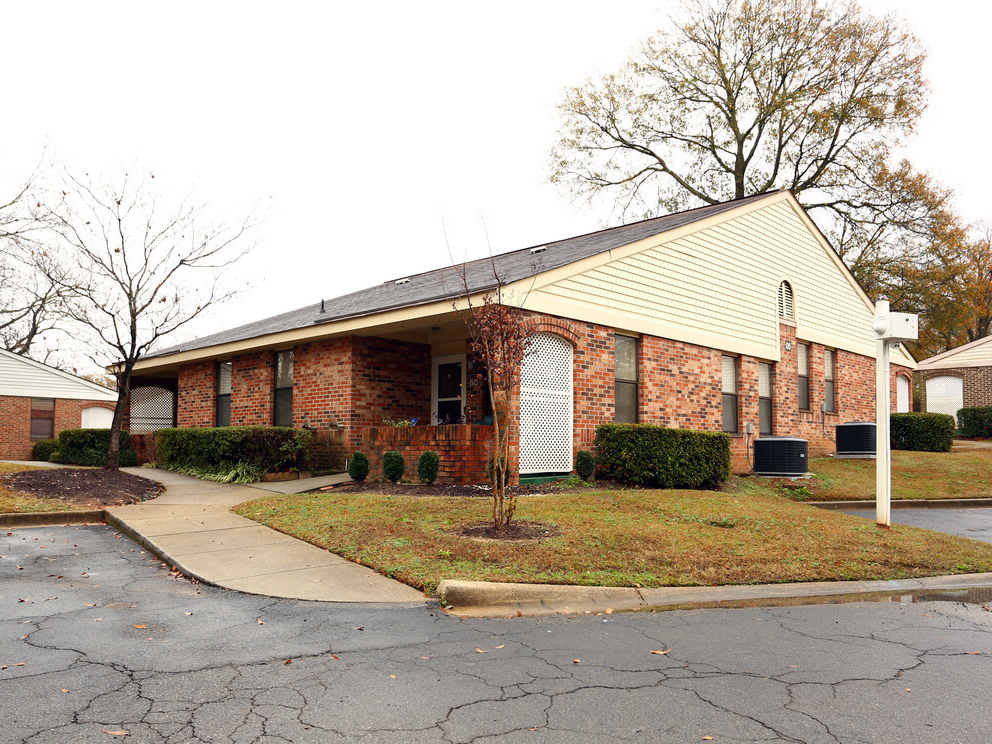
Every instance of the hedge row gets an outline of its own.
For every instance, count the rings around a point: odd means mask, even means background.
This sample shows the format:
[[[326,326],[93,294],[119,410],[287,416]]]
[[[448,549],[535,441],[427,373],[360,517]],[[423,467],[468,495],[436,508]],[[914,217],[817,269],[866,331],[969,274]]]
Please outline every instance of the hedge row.
[[[932,413],[891,413],[890,440],[891,448],[897,450],[941,452],[951,452],[955,425],[954,417],[946,414]]]
[[[992,407],[965,407],[958,410],[958,427],[966,437],[992,437]]]
[[[307,469],[311,458],[312,433],[305,429],[294,429],[286,427],[239,426],[233,427],[190,428],[168,428],[157,431],[158,456],[166,467],[189,467],[213,470],[229,470],[239,463],[245,463],[266,472],[276,472]]]
[[[110,429],[67,429],[60,432],[56,445],[49,452],[47,459],[52,462],[95,467],[104,467],[107,463],[107,454],[110,438]],[[119,441],[119,466],[134,466],[138,464],[136,454],[127,431],[121,431]],[[36,459],[42,459],[38,456],[48,447],[42,447],[41,451],[33,450]]]
[[[714,487],[727,478],[730,470],[730,439],[726,434],[665,428],[648,424],[604,424],[597,427],[595,442],[597,471],[603,477],[625,483],[663,488],[687,488]]]

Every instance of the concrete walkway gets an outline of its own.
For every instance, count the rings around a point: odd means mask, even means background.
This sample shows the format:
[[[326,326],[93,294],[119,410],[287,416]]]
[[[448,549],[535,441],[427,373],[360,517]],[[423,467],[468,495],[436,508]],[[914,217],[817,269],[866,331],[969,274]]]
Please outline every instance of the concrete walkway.
[[[148,502],[107,509],[108,522],[154,552],[186,574],[205,583],[249,593],[284,598],[343,602],[424,603],[426,599],[423,593],[334,554],[231,513],[230,509],[237,504],[258,498],[263,494],[247,486],[212,483],[158,469],[122,468],[126,472],[159,481],[167,487],[164,494]],[[295,481],[297,491],[303,481]]]

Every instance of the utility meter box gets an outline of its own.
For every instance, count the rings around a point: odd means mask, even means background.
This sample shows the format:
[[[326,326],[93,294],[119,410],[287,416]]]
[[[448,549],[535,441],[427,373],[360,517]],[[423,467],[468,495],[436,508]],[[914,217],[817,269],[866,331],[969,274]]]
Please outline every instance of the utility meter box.
[[[905,313],[889,313],[875,316],[874,328],[875,340],[901,341],[918,340],[918,315]]]

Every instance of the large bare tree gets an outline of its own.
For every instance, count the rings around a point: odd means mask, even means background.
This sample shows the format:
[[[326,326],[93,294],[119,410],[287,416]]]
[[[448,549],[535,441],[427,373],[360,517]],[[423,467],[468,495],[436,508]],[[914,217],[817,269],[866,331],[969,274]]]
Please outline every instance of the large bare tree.
[[[552,179],[582,196],[611,195],[616,209],[628,218],[640,218],[778,189],[791,189],[830,235],[834,246],[860,277],[869,277],[895,235],[928,210],[901,181],[917,177],[908,163],[892,164],[893,149],[911,132],[926,105],[927,83],[923,76],[924,50],[909,29],[895,16],[873,17],[851,0],[705,0],[685,3],[667,27],[645,41],[620,70],[566,90],[560,109],[564,121],[553,154]]]
[[[37,213],[71,256],[74,268],[64,286],[74,294],[70,309],[73,319],[91,329],[102,345],[99,356],[114,366],[119,395],[112,424],[107,466],[115,470],[119,465],[119,437],[130,390],[132,372],[136,362],[160,340],[182,328],[208,308],[233,296],[232,282],[225,281],[224,272],[250,248],[245,237],[254,222],[251,216],[226,224],[207,224],[203,207],[184,199],[171,209],[163,206],[153,174],[139,178],[128,172],[115,181],[102,181],[62,172],[62,188],[37,205]]]
[[[65,290],[60,281],[63,274],[62,268],[39,239],[44,226],[32,216],[29,206],[30,193],[34,186],[35,174],[28,178],[6,202],[0,205],[0,348],[20,354],[40,356],[44,362],[52,350],[50,346],[39,351],[39,342],[46,334],[63,329],[65,317]]]

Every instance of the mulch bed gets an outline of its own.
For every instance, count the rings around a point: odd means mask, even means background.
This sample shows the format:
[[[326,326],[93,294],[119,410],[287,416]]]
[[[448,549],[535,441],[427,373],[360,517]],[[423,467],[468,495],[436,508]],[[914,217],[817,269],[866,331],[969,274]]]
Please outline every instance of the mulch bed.
[[[123,472],[100,469],[59,468],[53,469],[25,471],[0,476],[0,484],[9,490],[38,497],[51,499],[81,509],[123,505],[145,501],[156,497],[165,490],[163,485],[149,479]]]
[[[476,497],[491,498],[491,490],[489,486],[445,484],[434,484],[430,485],[364,481],[360,483],[352,483],[326,488],[311,489],[310,493],[372,493],[381,495],[400,496],[465,497]],[[539,495],[548,493],[551,489],[545,486],[516,486],[507,488],[507,492],[519,495]]]
[[[561,530],[556,527],[543,523],[525,520],[513,522],[501,532],[495,529],[491,522],[464,526],[457,532],[462,536],[477,539],[493,540],[507,542],[536,542],[542,539],[557,536],[562,534]]]

